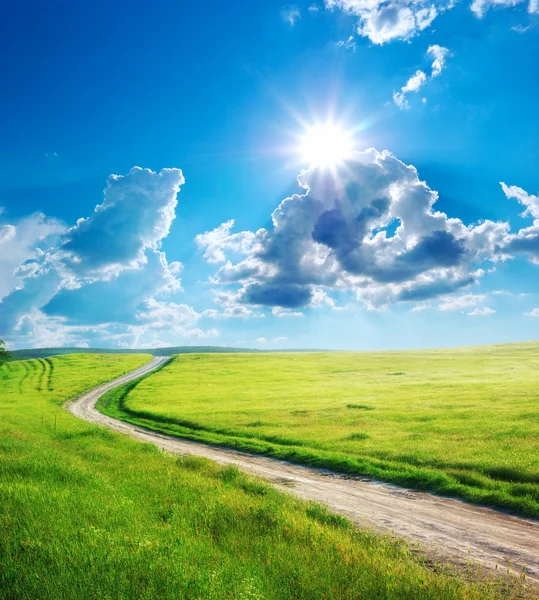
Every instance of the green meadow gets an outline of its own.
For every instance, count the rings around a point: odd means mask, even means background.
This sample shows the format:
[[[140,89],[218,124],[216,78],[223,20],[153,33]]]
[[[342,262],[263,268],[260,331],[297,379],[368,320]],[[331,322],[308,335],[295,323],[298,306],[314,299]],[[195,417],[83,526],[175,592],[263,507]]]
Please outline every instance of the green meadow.
[[[224,468],[201,459],[173,457],[159,452],[156,448],[81,421],[62,409],[62,403],[91,387],[141,365],[151,357],[131,355],[80,355],[6,363],[0,367],[0,597],[8,599],[56,600],[78,598],[102,600],[135,599],[267,600],[274,599],[471,599],[518,598],[519,586],[483,581],[472,568],[473,583],[441,567],[433,570],[404,544],[354,528],[349,522],[318,505],[301,502],[239,472],[235,467]],[[230,358],[212,364],[205,357],[193,358],[157,373],[152,384],[160,388],[171,377],[178,392],[185,365],[205,365],[212,382]],[[229,370],[241,369],[250,385],[257,370],[229,362]]]
[[[399,352],[220,355],[181,355],[159,372],[137,384],[110,393],[99,405],[104,412],[168,433],[343,472],[363,475],[418,489],[428,490],[512,511],[525,516],[539,517],[539,343],[531,343],[459,349]]]

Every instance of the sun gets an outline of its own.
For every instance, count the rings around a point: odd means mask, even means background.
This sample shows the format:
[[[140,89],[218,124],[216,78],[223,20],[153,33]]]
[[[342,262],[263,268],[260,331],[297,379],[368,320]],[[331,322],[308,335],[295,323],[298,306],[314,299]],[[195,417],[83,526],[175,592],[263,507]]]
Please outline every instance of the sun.
[[[339,125],[332,123],[327,123],[323,124],[318,124],[307,128],[303,136],[299,149],[302,159],[308,162],[309,166],[313,166],[325,168],[331,168],[343,162],[352,151],[352,140],[351,133],[345,130]]]

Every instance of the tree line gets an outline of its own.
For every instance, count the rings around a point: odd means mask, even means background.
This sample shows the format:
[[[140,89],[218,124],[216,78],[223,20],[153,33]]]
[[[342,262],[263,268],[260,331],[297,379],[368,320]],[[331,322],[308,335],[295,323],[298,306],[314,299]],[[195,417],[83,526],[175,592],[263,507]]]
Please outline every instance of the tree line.
[[[7,351],[5,343],[3,340],[0,340],[0,365],[7,361],[10,357],[10,353]]]

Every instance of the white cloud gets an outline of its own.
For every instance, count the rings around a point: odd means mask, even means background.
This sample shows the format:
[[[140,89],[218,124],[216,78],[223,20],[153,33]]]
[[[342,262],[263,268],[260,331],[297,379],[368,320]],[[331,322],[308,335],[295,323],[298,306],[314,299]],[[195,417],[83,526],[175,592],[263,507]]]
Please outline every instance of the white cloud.
[[[381,0],[325,0],[326,7],[330,9],[339,9],[358,18],[357,33],[361,36],[368,37],[374,44],[382,44],[396,39],[407,40],[429,27],[438,14],[447,7],[447,3],[442,2],[430,3],[423,0],[395,0],[388,2]]]
[[[291,317],[295,318],[304,316],[304,313],[300,311],[296,311],[286,310],[279,307],[273,307],[272,310],[272,314],[277,317],[280,318],[287,317]]]
[[[500,182],[500,184],[504,193],[508,199],[515,199],[526,208],[522,215],[523,217],[530,216],[535,219],[539,219],[539,196],[529,194],[524,190],[517,186],[507,186],[504,182]]]
[[[390,153],[371,149],[351,154],[345,164],[338,166],[335,173],[314,167],[299,174],[298,181],[306,192],[284,199],[272,214],[273,227],[266,229],[222,236],[222,245],[211,248],[210,257],[220,252],[223,264],[211,280],[224,287],[215,300],[224,305],[231,304],[258,305],[292,311],[311,305],[327,304],[330,290],[351,292],[369,308],[373,309],[404,301],[419,302],[452,294],[478,281],[486,273],[481,264],[505,260],[509,256],[504,250],[509,238],[509,224],[484,221],[476,225],[468,225],[437,210],[435,206],[438,195],[419,179],[416,169],[401,162]],[[228,258],[229,252],[238,253],[234,235],[247,236],[250,241],[235,262]]]
[[[431,307],[427,304],[423,303],[415,306],[411,309],[410,308],[410,312],[421,312],[425,310],[427,310]]]
[[[11,224],[0,224],[0,300],[15,289],[24,286],[24,280],[31,272],[35,274],[39,269],[38,262],[50,245],[57,243],[59,236],[67,229],[62,223],[56,220],[47,218],[41,214],[35,214],[19,220]]]
[[[525,313],[527,315],[525,316],[535,317],[539,317],[539,308],[535,308],[529,312]]]
[[[244,253],[248,252],[252,245],[255,239],[255,234],[248,232],[243,232],[236,234],[229,234],[234,225],[235,221],[231,219],[213,230],[196,236],[195,240],[198,246],[205,249],[204,258],[210,263],[215,263],[224,262],[224,249]]]
[[[263,318],[265,314],[256,313],[242,305],[231,305],[226,307],[222,312],[214,309],[206,309],[200,316],[214,319],[225,318],[223,319],[234,318],[244,319],[249,317],[258,318]]]
[[[341,40],[336,42],[336,46],[339,47],[344,47],[344,48],[352,50],[354,53],[356,50],[356,44],[354,36],[350,35],[346,40]]]
[[[184,180],[182,173],[179,169],[163,169],[159,174],[147,169],[135,167],[125,176],[111,175],[108,179],[102,204],[98,205],[90,217],[78,220],[76,225],[67,231],[62,244],[54,253],[54,260],[77,277],[104,279],[118,274],[123,270],[137,267],[144,263],[147,250],[157,250],[163,238],[167,236],[175,216],[175,210],[177,203],[177,195]]]
[[[410,106],[407,99],[407,95],[412,92],[417,92],[430,80],[440,75],[445,65],[445,60],[450,51],[446,48],[438,45],[433,45],[428,48],[427,53],[433,60],[431,67],[431,74],[429,78],[423,70],[417,70],[416,72],[398,92],[393,92],[393,99],[399,108],[409,110]],[[426,103],[426,99],[423,97],[423,103]]]
[[[539,264],[539,197],[534,195],[529,194],[521,188],[516,186],[508,186],[501,181],[502,190],[509,199],[515,199],[526,208],[522,216],[533,218],[533,225],[529,227],[521,229],[517,234],[510,236],[509,240],[506,247],[508,253],[521,254],[526,254],[532,263]]]
[[[161,240],[168,235],[175,213],[178,192],[184,180],[179,169],[164,169],[158,173],[134,167],[126,176],[109,176],[103,200],[89,217],[80,220],[70,229],[41,215],[35,215],[13,224],[0,225],[0,248],[5,246],[10,252],[0,252],[0,331],[14,345],[64,345],[68,343],[103,343],[109,345],[136,345],[142,341],[149,344],[167,340],[176,344],[179,338],[203,337],[218,334],[218,330],[202,331],[195,326],[200,316],[189,306],[164,299],[181,291],[179,276],[182,265],[177,262],[169,262],[160,248]]]
[[[325,7],[331,10],[341,10],[347,14],[357,18],[356,30],[358,35],[366,37],[375,44],[382,44],[397,40],[408,40],[430,27],[435,19],[444,12],[453,8],[458,3],[454,0],[325,0]],[[528,14],[539,14],[539,0],[473,0],[470,7],[477,17],[481,17],[492,7],[504,8],[519,5],[527,5]]]
[[[455,311],[470,307],[475,306],[482,303],[485,299],[485,295],[473,294],[465,294],[467,295],[457,296],[449,299],[441,303],[438,307],[440,311]]]
[[[226,318],[245,318],[253,315],[254,314],[252,310],[248,309],[244,306],[237,305],[239,306],[230,307],[226,308],[223,312],[223,316]]]
[[[521,34],[526,33],[531,27],[531,25],[523,26],[525,25],[515,25],[517,26],[512,26],[510,29],[515,32]]]
[[[513,7],[522,4],[528,4],[528,13],[533,14],[539,12],[539,6],[537,0],[473,0],[471,6],[471,10],[480,18],[484,16],[486,12],[492,8],[502,8]]]
[[[433,57],[431,77],[439,76],[445,66],[445,60],[449,53],[449,49],[438,45],[432,45],[428,47],[427,53]]]
[[[301,13],[299,9],[296,5],[288,5],[290,6],[285,6],[281,8],[280,13],[282,19],[292,27],[294,26],[297,20],[301,18]]]
[[[279,342],[287,341],[288,339],[287,337],[279,336],[281,337],[277,337],[272,340],[276,343],[281,343]]]
[[[267,343],[267,339],[263,337],[260,337],[256,339],[256,342],[260,344],[265,344]]]
[[[491,315],[496,313],[496,311],[488,307],[483,307],[485,308],[477,308],[466,314],[469,316],[486,316]]]

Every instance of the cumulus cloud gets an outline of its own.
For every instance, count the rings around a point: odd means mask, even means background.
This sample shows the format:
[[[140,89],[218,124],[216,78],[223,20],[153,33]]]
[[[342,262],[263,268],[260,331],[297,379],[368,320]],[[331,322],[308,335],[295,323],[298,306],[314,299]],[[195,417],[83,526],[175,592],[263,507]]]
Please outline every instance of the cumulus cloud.
[[[200,315],[187,305],[166,301],[165,298],[180,291],[180,262],[169,262],[160,248],[161,242],[168,234],[175,215],[177,195],[184,180],[179,169],[164,169],[159,173],[135,167],[125,176],[114,175],[109,177],[102,201],[89,217],[81,219],[71,228],[37,214],[18,223],[0,226],[0,247],[9,248],[9,253],[0,252],[0,299],[0,333],[16,345],[41,345],[48,339],[47,345],[84,344],[101,342],[116,345],[151,343],[181,335],[185,337],[202,337],[209,333],[194,327]]]
[[[520,230],[517,234],[510,236],[507,246],[507,252],[514,254],[526,254],[533,263],[539,264],[539,197],[534,195],[529,194],[521,188],[516,186],[508,186],[501,181],[502,190],[509,199],[515,199],[526,208],[522,215],[524,217],[531,217],[534,225]]]
[[[248,317],[254,317],[263,318],[264,315],[253,311],[242,305],[233,305],[225,308],[224,310],[220,311],[213,309],[208,309],[202,312],[202,316],[207,318],[216,319],[220,318],[229,319],[229,318],[244,319]]]
[[[77,277],[85,277],[103,279],[116,275],[125,269],[137,267],[146,262],[146,250],[156,250],[163,238],[168,235],[175,213],[177,202],[177,195],[184,180],[182,173],[179,169],[163,169],[159,174],[147,169],[134,167],[126,176],[111,175],[108,179],[103,202],[97,206],[90,217],[78,220],[77,224],[66,232],[64,241],[54,254],[54,259]]]
[[[349,14],[358,17],[357,33],[361,36],[368,37],[374,44],[382,44],[397,39],[406,40],[411,38],[423,30],[429,27],[438,14],[448,6],[450,2],[430,2],[423,0],[393,0],[389,2],[382,0],[325,0],[326,7],[330,9],[340,9]]]
[[[408,102],[407,95],[412,92],[417,92],[430,80],[438,76],[442,71],[445,66],[445,62],[449,52],[447,48],[437,45],[432,45],[427,50],[427,55],[433,58],[430,77],[422,70],[417,70],[416,72],[398,92],[393,92],[393,99],[399,108],[409,110],[410,106]]]
[[[12,223],[1,224],[2,212],[0,210],[0,300],[13,290],[22,286],[24,279],[29,273],[37,270],[37,262],[49,247],[57,241],[59,236],[65,231],[66,227],[59,221],[47,218],[41,214],[35,214]]]
[[[212,278],[213,282],[225,287],[218,300],[224,303],[265,306],[294,311],[307,306],[332,305],[331,290],[350,291],[369,308],[378,308],[402,301],[419,302],[452,294],[478,281],[485,273],[479,266],[485,262],[503,260],[508,257],[504,251],[509,233],[509,224],[489,221],[470,226],[435,209],[438,194],[420,179],[414,167],[403,163],[390,153],[370,150],[354,153],[334,172],[315,167],[300,173],[298,183],[306,192],[284,199],[272,214],[272,228],[238,234],[227,233],[220,237],[220,245],[211,247],[209,254],[211,261],[218,253],[223,264]],[[234,262],[229,257],[230,253],[239,254],[235,235],[250,239]],[[209,252],[205,240],[212,245],[215,235],[204,234],[199,240],[199,246]]]
[[[525,316],[535,317],[539,317],[539,308],[535,308],[529,312],[525,313],[527,315]]]
[[[529,194],[524,190],[517,186],[507,186],[504,182],[500,182],[503,191],[507,198],[512,199],[516,199],[519,203],[525,207],[525,211],[522,214],[523,217],[530,216],[536,220],[539,219],[539,196]]]
[[[204,258],[210,263],[217,263],[225,261],[224,252],[225,249],[244,253],[249,250],[255,239],[255,235],[250,232],[243,232],[235,234],[231,234],[230,232],[234,225],[235,221],[231,219],[213,230],[196,236],[195,241],[199,247],[205,248]]]

